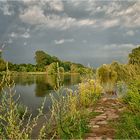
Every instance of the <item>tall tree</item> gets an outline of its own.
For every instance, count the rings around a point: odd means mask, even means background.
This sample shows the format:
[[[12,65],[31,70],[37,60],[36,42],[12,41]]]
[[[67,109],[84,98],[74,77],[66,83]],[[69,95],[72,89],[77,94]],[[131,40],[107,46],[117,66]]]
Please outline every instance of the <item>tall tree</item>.
[[[36,62],[38,66],[43,66],[51,64],[52,62],[51,56],[44,52],[45,51],[38,50],[40,51],[36,51],[35,56]]]
[[[129,55],[129,64],[138,65],[140,66],[140,46],[137,48],[133,49],[131,53]]]

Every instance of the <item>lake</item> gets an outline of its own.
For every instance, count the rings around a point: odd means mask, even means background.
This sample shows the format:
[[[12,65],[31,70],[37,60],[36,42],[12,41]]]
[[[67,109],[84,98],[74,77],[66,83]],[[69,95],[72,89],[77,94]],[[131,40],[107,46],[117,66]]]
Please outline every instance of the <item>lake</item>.
[[[16,85],[15,88],[16,94],[15,98],[17,98],[20,94],[19,102],[24,105],[28,107],[30,107],[29,108],[33,114],[36,113],[37,108],[41,106],[42,102],[44,101],[44,97],[46,97],[45,108],[46,112],[50,107],[50,105],[51,103],[49,94],[54,94],[54,89],[58,88],[57,87],[57,85],[58,79],[56,75],[47,75],[44,74],[40,75],[25,75],[13,76],[12,78],[14,81]],[[65,88],[69,88],[73,89],[79,82],[80,84],[80,75],[76,74],[78,75],[74,74],[76,75],[62,75],[60,76],[61,82],[60,82],[63,86]]]

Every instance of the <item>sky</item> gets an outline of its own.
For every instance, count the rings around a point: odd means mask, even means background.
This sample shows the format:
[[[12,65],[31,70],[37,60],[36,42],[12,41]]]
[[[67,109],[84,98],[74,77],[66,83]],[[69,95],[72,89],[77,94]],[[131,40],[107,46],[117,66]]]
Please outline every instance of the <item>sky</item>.
[[[118,61],[122,63],[127,63],[128,55],[133,48],[137,47],[140,43],[140,1],[128,0],[130,1],[122,0],[105,0],[45,0],[21,0],[17,1],[7,0],[0,0],[0,49],[3,49],[3,56],[5,59],[14,63],[35,63],[34,55],[36,50],[42,50],[65,61],[70,61],[84,64],[85,66],[90,65],[94,67],[97,67],[105,63],[110,63],[113,61]],[[3,47],[2,43],[6,43],[5,47]]]

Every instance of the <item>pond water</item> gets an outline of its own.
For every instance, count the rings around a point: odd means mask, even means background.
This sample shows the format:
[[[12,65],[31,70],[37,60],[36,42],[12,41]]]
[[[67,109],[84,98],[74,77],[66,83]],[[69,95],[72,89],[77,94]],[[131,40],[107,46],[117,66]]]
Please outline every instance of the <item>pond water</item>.
[[[54,94],[54,90],[57,86],[58,79],[56,75],[50,75],[50,76],[43,74],[45,75],[27,75],[13,76],[12,78],[14,81],[16,85],[15,88],[16,94],[15,98],[17,98],[20,94],[19,102],[24,105],[28,107],[32,112],[33,114],[36,113],[38,106],[39,108],[44,100],[44,97],[46,97],[45,108],[45,110],[47,110],[51,107],[50,106],[51,103],[49,94]],[[69,88],[73,89],[79,82],[80,84],[80,76],[78,75],[60,75],[61,83],[64,87],[65,88]]]

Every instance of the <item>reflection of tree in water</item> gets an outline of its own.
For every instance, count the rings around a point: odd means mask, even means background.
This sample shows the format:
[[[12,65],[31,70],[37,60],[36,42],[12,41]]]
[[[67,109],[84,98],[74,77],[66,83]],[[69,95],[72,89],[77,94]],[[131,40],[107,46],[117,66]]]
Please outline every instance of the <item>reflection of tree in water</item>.
[[[49,91],[53,89],[51,85],[47,82],[46,77],[46,75],[39,75],[41,76],[37,76],[36,79],[36,85],[35,92],[36,96],[40,97],[45,96],[45,94],[49,93]]]
[[[72,74],[71,77],[71,84],[74,85],[78,83],[80,83],[80,75],[76,74]]]
[[[65,75],[64,80],[64,84],[65,86],[74,85],[78,83],[80,83],[80,75],[78,74],[67,74],[69,75]]]
[[[31,85],[35,83],[35,81],[36,77],[33,75],[28,75],[24,74],[26,75],[21,75],[12,77],[12,78],[16,84],[26,86],[27,85]]]
[[[61,84],[62,85],[67,86],[76,84],[80,82],[79,74],[78,76],[76,75],[68,75],[60,74],[58,77],[58,74],[53,74],[55,75],[25,75],[13,76],[12,78],[17,85],[26,86],[28,85],[29,87],[34,84],[35,86],[36,84],[35,91],[36,96],[40,97],[50,93],[50,90],[58,89]],[[59,83],[60,85],[58,85]]]
[[[35,90],[36,96],[46,96],[44,95],[50,93],[50,90],[53,90],[58,88],[58,84],[57,86],[58,82],[58,78],[57,75],[42,75],[44,76],[40,76],[36,77],[36,89]],[[64,79],[62,75],[60,79],[62,79],[61,81],[63,82],[64,81],[63,78]]]

